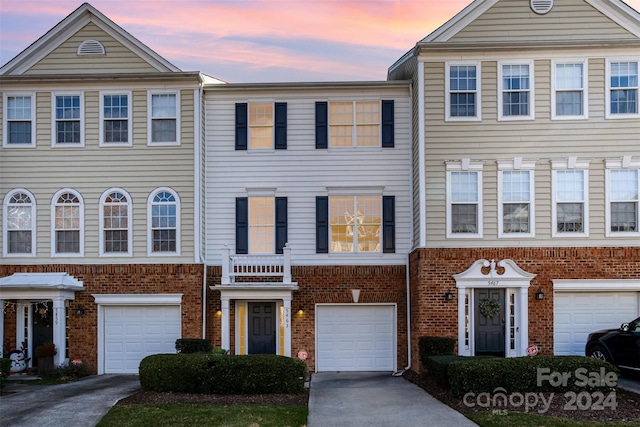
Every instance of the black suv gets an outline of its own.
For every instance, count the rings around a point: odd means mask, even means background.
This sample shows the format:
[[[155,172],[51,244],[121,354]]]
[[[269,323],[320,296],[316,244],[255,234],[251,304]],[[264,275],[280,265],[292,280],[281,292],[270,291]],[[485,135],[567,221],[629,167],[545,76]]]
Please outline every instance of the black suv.
[[[619,329],[603,330],[591,333],[588,337],[585,349],[585,355],[607,361],[621,368],[626,368],[640,371],[640,317],[630,322],[622,324]]]

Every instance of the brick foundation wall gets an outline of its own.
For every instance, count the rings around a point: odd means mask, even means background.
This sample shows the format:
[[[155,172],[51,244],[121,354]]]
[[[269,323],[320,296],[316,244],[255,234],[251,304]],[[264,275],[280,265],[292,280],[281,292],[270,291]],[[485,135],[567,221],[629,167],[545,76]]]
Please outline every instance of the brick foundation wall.
[[[457,298],[452,301],[444,301],[444,294],[450,289],[456,295],[456,284],[452,275],[465,271],[478,259],[496,260],[511,259],[523,270],[536,275],[529,289],[529,342],[537,345],[541,354],[553,354],[554,321],[553,316],[553,279],[640,279],[640,247],[600,247],[568,248],[564,247],[544,248],[449,248],[417,249],[410,254],[412,366],[414,370],[419,371],[418,341],[419,337],[429,335],[452,337],[457,339]],[[545,299],[541,301],[535,300],[535,294],[540,287],[544,291]]]

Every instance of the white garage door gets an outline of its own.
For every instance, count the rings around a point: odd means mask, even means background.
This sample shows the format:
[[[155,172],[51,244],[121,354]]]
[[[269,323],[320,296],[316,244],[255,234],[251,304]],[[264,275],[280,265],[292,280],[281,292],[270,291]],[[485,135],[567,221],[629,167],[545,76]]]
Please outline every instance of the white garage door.
[[[317,353],[316,370],[321,371],[393,371],[395,367],[396,342],[395,337],[395,305],[318,305],[316,311],[316,329]]]
[[[138,373],[139,364],[142,359],[148,355],[162,353],[175,353],[175,342],[181,335],[180,306],[106,306],[104,310],[104,373]]]
[[[602,329],[610,329],[619,327],[621,323],[630,321],[638,317],[640,312],[638,292],[555,292],[554,311],[554,355],[583,355],[587,337],[590,332]]]

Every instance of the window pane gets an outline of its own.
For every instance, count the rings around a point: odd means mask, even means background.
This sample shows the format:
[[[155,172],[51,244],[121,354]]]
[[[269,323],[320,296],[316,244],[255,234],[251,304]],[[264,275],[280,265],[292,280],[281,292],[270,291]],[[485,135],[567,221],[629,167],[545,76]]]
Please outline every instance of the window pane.
[[[508,92],[503,94],[503,115],[508,116],[525,116],[529,115],[529,92]]]
[[[80,231],[56,231],[56,253],[80,253]]]
[[[32,136],[31,131],[32,127],[30,121],[8,121],[8,144],[31,144],[32,140]]]
[[[639,190],[638,187],[638,170],[610,170],[611,182],[611,201],[637,201],[639,196],[638,195]]]
[[[104,107],[103,115],[105,119],[128,118],[128,95],[105,95],[103,99]]]
[[[529,226],[530,221],[529,220],[530,216],[529,211],[529,204],[523,203],[505,203],[503,206],[503,233],[527,233],[530,231]]]
[[[152,237],[152,248],[153,252],[176,252],[177,243],[176,240],[178,223],[177,222],[177,205],[175,197],[170,193],[166,191],[162,191],[154,196],[151,208],[152,215],[151,219]]]
[[[31,96],[8,96],[7,99],[7,120],[31,120]]]
[[[356,198],[357,206],[355,221],[357,229],[358,252],[376,252],[380,250],[380,229],[382,221],[381,214],[381,198],[374,196],[360,196]]]
[[[110,143],[113,142],[117,142],[124,143],[128,142],[128,120],[109,120],[104,122],[104,142]]]
[[[610,86],[613,88],[619,88],[638,87],[638,62],[615,62],[611,64],[611,77]]]
[[[556,90],[579,89],[583,89],[583,64],[556,64]]]
[[[503,89],[508,91],[515,90],[528,90],[530,85],[529,76],[529,65],[503,65]]]
[[[478,220],[477,211],[478,206],[475,204],[455,204],[451,206],[452,218],[452,233],[477,233],[477,218]]]
[[[80,97],[76,95],[72,95],[68,96],[56,96],[56,120],[67,120],[80,119]]]
[[[451,172],[451,200],[453,203],[466,202],[478,202],[478,174],[475,172]]]
[[[30,206],[15,206],[9,205],[7,213],[7,230],[22,230],[31,229],[32,225],[31,208]]]
[[[152,142],[174,142],[177,140],[176,125],[176,119],[154,119],[152,122]]]
[[[530,201],[530,173],[527,171],[505,171],[502,173],[503,183],[503,202],[513,202]]]
[[[625,90],[611,90],[611,114],[634,114],[638,113],[638,89],[627,89]]]
[[[176,118],[177,114],[176,94],[152,94],[152,118]]]
[[[556,92],[556,115],[583,115],[583,91],[566,91],[564,92]]]
[[[557,201],[561,202],[568,201],[584,201],[584,173],[582,170],[578,171],[572,171],[558,170],[556,175],[557,183]]]
[[[58,121],[57,124],[57,143],[80,143],[80,121]]]
[[[638,231],[638,202],[616,202],[611,204],[611,232],[634,232]]]
[[[249,213],[250,253],[273,253],[275,245],[274,243],[275,233],[275,199],[272,197],[251,197],[249,200]]]
[[[32,251],[32,232],[27,230],[23,231],[8,231],[8,253],[15,254],[21,253],[26,254],[30,254]]]
[[[476,97],[475,93],[452,93],[450,96],[450,102],[451,116],[458,117],[474,117],[476,114],[475,106],[476,102]]]
[[[557,232],[583,232],[583,211],[584,205],[581,203],[558,203],[557,208]]]

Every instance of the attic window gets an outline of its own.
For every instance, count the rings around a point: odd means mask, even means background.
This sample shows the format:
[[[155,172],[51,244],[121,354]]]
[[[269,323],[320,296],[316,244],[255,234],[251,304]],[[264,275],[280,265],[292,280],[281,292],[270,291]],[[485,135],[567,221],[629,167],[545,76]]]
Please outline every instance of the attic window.
[[[84,40],[80,45],[77,51],[77,55],[105,55],[106,53],[104,46],[99,41],[95,40]]]
[[[552,8],[553,6],[553,0],[530,0],[530,6],[533,11],[538,14],[545,14],[549,12]]]

